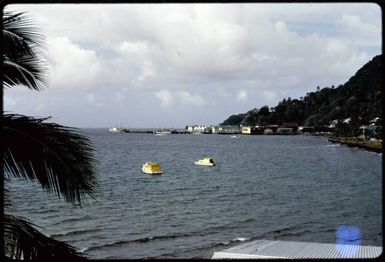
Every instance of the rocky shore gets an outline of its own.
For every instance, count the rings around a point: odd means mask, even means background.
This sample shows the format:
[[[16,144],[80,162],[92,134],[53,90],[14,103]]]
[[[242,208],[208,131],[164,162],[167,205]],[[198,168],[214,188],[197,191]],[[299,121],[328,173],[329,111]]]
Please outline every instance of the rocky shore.
[[[382,153],[382,142],[378,141],[373,142],[371,141],[364,141],[356,140],[352,138],[328,138],[329,141],[333,143],[338,143],[346,145],[350,147],[356,147],[361,148],[366,150],[375,152],[380,153]]]

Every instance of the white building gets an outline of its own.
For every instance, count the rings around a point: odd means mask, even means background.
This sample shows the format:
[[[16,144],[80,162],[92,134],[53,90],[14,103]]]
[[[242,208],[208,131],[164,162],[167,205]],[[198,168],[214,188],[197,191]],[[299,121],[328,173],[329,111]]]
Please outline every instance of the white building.
[[[211,133],[211,127],[206,125],[187,125],[186,128],[187,128],[187,132],[190,133]]]
[[[214,134],[219,132],[219,126],[211,126],[211,132]]]
[[[236,134],[241,133],[241,131],[239,127],[234,125],[223,125],[219,126],[218,134],[219,133],[220,134]]]

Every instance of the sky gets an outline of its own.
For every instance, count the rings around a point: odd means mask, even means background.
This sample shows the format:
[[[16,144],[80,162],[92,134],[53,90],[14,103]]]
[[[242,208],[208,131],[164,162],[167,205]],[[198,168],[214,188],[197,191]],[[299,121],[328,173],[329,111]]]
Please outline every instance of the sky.
[[[300,98],[318,87],[337,86],[346,82],[365,64],[382,52],[381,31],[381,9],[376,3],[298,3],[264,4],[260,3],[238,4],[221,4],[22,4],[8,5],[5,10],[26,11],[35,21],[41,33],[45,35],[46,47],[44,54],[49,70],[48,86],[41,92],[33,91],[21,86],[4,90],[4,111],[38,117],[53,116],[49,121],[68,126],[83,128],[106,128],[115,126],[129,128],[182,128],[191,124],[217,125],[231,115],[242,113],[265,105],[273,107],[284,98]]]

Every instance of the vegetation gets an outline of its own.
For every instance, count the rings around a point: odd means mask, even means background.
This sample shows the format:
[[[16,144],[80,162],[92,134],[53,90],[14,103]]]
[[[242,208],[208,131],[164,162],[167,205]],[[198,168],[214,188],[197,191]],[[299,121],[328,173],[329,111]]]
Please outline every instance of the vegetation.
[[[251,110],[244,114],[232,115],[221,124],[226,125],[254,125],[277,124],[281,125],[284,122],[295,122],[302,125],[314,126],[316,129],[321,130],[330,124],[331,120],[337,120],[340,124],[339,128],[341,132],[357,135],[359,131],[359,126],[365,123],[376,117],[382,117],[382,92],[381,88],[382,74],[382,55],[378,55],[360,69],[357,72],[348,82],[335,88],[334,86],[321,88],[317,87],[315,92],[308,93],[299,99],[291,99],[290,97],[279,102],[277,106],[270,108],[266,105],[258,109]],[[350,125],[346,126],[340,121],[350,117],[351,119]]]
[[[52,193],[75,205],[82,205],[87,195],[93,197],[97,184],[93,164],[94,158],[89,140],[76,133],[76,129],[45,122],[48,118],[37,118],[15,114],[7,114],[1,113],[1,143],[2,153],[1,157],[5,183],[4,206],[9,206],[12,200],[8,197],[7,183],[12,178],[18,178],[38,181],[45,191]],[[5,12],[3,18],[3,66],[3,88],[7,88],[23,86],[31,90],[42,90],[46,85],[47,67],[41,54],[44,47],[44,37],[38,33],[31,19],[23,13]],[[2,221],[4,232],[4,257],[2,261],[22,260],[26,261],[37,260],[73,261],[85,259],[73,247],[50,238],[39,232],[27,220],[5,213]]]

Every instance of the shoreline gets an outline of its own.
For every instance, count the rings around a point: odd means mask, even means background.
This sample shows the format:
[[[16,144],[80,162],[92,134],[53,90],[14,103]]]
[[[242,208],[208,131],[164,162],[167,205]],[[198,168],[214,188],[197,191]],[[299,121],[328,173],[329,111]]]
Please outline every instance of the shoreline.
[[[377,147],[375,146],[371,143],[356,142],[348,141],[340,139],[332,138],[328,138],[328,141],[332,143],[339,143],[343,145],[347,145],[349,147],[357,147],[365,150],[374,152],[378,153],[382,153],[382,144],[381,147]]]

